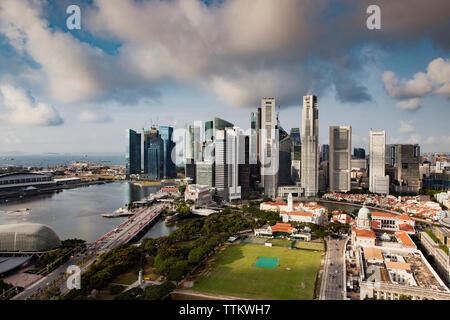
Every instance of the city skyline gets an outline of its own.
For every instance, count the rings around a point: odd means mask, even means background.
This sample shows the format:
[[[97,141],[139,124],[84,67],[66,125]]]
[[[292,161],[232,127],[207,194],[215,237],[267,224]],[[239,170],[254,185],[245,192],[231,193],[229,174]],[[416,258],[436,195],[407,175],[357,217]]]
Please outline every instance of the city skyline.
[[[320,97],[321,113],[319,144],[328,144],[328,128],[335,125],[352,126],[352,146],[369,148],[369,129],[386,130],[386,143],[420,143],[423,152],[450,152],[450,136],[445,125],[449,115],[450,77],[449,42],[438,31],[448,26],[444,8],[450,5],[445,1],[434,0],[434,5],[413,1],[404,6],[395,6],[381,0],[382,30],[368,30],[365,25],[366,0],[339,8],[331,1],[316,3],[262,2],[256,9],[251,2],[223,1],[174,1],[164,5],[153,1],[140,4],[127,0],[111,4],[106,1],[78,1],[82,14],[82,30],[67,30],[65,12],[70,0],[36,3],[6,0],[1,2],[0,47],[0,147],[1,153],[80,152],[123,152],[123,146],[116,143],[128,128],[147,128],[155,123],[183,129],[185,122],[205,121],[216,116],[227,119],[244,130],[250,127],[250,112],[257,108],[262,97],[276,97],[281,126],[286,129],[301,127],[302,96],[311,93]],[[255,41],[249,43],[234,29],[230,17],[231,13],[239,12],[239,20]],[[292,15],[297,18],[284,24],[272,23],[262,26],[248,17],[251,10],[256,17],[267,16],[276,22]],[[158,14],[179,15],[185,23],[164,25]],[[183,36],[191,40],[189,46],[172,42],[170,34]],[[205,33],[214,17],[219,20],[212,33]],[[408,21],[396,21],[396,13],[409,16]],[[353,31],[351,39],[340,36],[348,29]],[[159,56],[153,51],[158,46],[165,54]],[[319,27],[320,18],[326,22],[327,28]],[[115,24],[119,15],[126,24]],[[25,11],[28,19],[19,19]],[[60,49],[46,52],[47,47]],[[431,7],[442,8],[437,12]]]

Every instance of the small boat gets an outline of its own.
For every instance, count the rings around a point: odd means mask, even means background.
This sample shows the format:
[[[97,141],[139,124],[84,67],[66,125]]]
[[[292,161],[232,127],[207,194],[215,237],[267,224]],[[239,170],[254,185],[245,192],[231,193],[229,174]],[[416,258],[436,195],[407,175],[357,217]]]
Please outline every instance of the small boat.
[[[17,215],[29,215],[31,213],[31,209],[27,208],[24,208],[20,209],[5,211],[0,211],[0,214]]]
[[[102,214],[102,217],[109,218],[122,217],[126,216],[130,216],[134,214],[133,212],[128,211],[128,209],[126,208],[120,208],[118,209],[112,213],[106,213]]]

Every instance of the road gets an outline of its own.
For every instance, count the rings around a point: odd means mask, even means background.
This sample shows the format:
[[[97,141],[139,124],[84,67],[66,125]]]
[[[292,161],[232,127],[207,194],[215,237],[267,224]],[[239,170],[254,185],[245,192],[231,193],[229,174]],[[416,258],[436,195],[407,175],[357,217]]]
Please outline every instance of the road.
[[[327,250],[320,295],[319,300],[344,300],[344,252],[347,237],[344,237],[339,239],[327,238]]]
[[[69,276],[65,273],[70,265],[78,265],[82,272],[86,271],[89,265],[97,259],[100,254],[114,248],[123,243],[127,243],[160,214],[162,209],[168,204],[158,203],[149,208],[140,209],[134,215],[94,242],[90,244],[85,252],[74,257],[44,277],[25,289],[24,291],[12,298],[12,300],[24,300],[28,298],[33,298],[46,290],[48,286],[55,282],[57,283],[63,296],[68,292],[65,279]]]

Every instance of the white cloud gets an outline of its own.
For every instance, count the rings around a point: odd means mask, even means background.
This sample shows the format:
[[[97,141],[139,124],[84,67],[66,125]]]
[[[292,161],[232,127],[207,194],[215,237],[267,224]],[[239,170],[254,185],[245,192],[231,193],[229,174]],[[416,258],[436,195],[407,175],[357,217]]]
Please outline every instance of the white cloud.
[[[422,101],[420,98],[415,98],[411,99],[400,101],[396,104],[397,108],[404,110],[411,111],[420,108]]]
[[[382,80],[384,84],[385,88],[388,92],[393,98],[404,99],[421,97],[428,93],[432,91],[432,84],[431,82],[424,73],[416,73],[412,80],[399,79],[392,71],[387,71],[382,74]]]
[[[101,112],[97,112],[90,110],[82,110],[77,116],[80,121],[85,122],[104,123],[113,121],[112,120],[112,118],[107,114]]]
[[[441,96],[450,99],[450,60],[445,60],[442,58],[437,58],[429,63],[426,74],[421,72],[415,74],[412,79],[408,80],[404,79],[400,79],[391,71],[385,71],[382,75],[381,79],[386,90],[392,98],[399,99],[402,100],[396,104],[398,108],[404,110],[415,110],[419,108],[421,103],[421,98],[429,93],[433,93]]]
[[[44,103],[35,101],[33,97],[28,94],[23,89],[17,88],[7,84],[0,85],[0,92],[3,97],[3,103],[6,111],[2,118],[12,123],[20,125],[56,126],[62,124],[63,120],[56,110],[51,105]]]
[[[413,131],[414,129],[414,128],[411,123],[406,122],[402,120],[400,120],[401,126],[400,124],[399,132],[402,133],[408,133]]]
[[[411,134],[407,140],[408,143],[413,144],[420,143],[422,139],[421,135],[419,134],[413,133],[415,134]]]

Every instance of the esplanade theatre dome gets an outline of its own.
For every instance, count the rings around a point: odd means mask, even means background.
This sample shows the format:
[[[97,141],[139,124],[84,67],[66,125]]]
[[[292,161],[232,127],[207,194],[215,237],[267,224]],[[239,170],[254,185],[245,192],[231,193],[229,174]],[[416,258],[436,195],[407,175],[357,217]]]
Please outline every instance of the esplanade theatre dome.
[[[56,233],[49,227],[45,225],[32,223],[22,223],[18,224],[12,224],[0,225],[0,252],[38,252],[47,251],[59,247],[61,243],[60,239]]]
[[[358,211],[358,219],[369,219],[369,216],[370,212],[368,208],[364,206]]]

